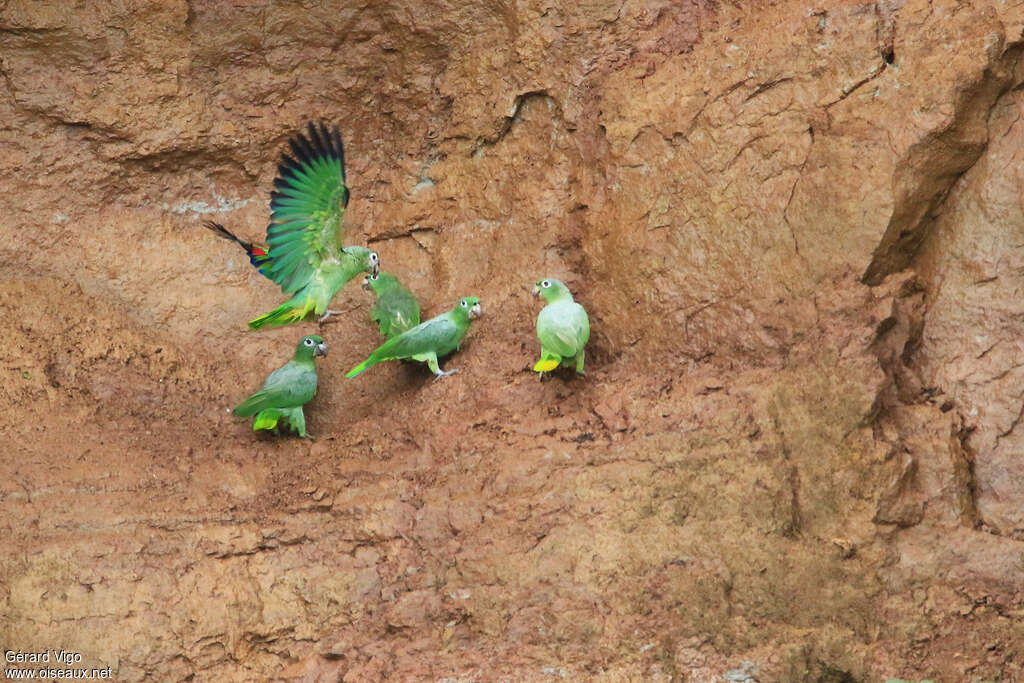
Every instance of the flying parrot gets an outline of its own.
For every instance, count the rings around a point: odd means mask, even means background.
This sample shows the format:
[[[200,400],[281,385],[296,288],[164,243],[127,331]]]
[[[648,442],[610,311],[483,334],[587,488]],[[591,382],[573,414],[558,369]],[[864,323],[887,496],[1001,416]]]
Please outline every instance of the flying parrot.
[[[252,429],[274,429],[282,418],[288,422],[292,430],[298,432],[300,437],[307,437],[303,407],[315,394],[318,381],[314,365],[314,357],[327,355],[327,346],[320,335],[309,335],[301,339],[291,360],[268,376],[262,388],[232,410],[235,415],[243,417],[256,415]]]
[[[345,184],[344,149],[338,129],[309,123],[307,134],[298,133],[288,140],[293,157],[283,152],[271,196],[271,219],[267,231],[268,252],[265,259],[258,252],[264,249],[238,239],[222,226],[210,227],[224,237],[238,242],[263,274],[281,286],[282,291],[292,297],[279,307],[249,322],[249,328],[277,327],[301,320],[310,312],[320,316],[321,322],[336,312],[328,309],[329,302],[341,287],[364,270],[375,274],[379,267],[379,256],[367,248],[355,246],[344,247],[344,215],[350,192]]]
[[[371,318],[379,324],[380,333],[387,339],[397,336],[420,323],[420,308],[415,296],[398,282],[397,277],[382,271],[376,274],[368,274],[364,276],[362,286],[364,290],[373,291],[377,298],[376,303],[371,312]]]
[[[438,365],[438,357],[444,356],[460,348],[462,339],[469,327],[471,321],[481,315],[481,309],[478,297],[465,297],[451,310],[416,326],[390,339],[373,351],[369,358],[349,371],[346,376],[351,379],[373,365],[386,360],[411,359],[426,363],[435,376],[435,382],[445,376],[457,373],[457,369],[442,371]]]
[[[222,225],[212,221],[204,221],[203,225],[222,238],[237,243],[246,253],[252,265],[257,268],[260,274],[270,277],[269,272],[269,268],[265,267],[271,260],[268,251],[265,247],[248,242],[238,237]]]
[[[541,344],[541,357],[534,367],[534,371],[541,373],[552,371],[561,365],[574,365],[578,374],[584,374],[585,345],[589,339],[590,331],[588,316],[583,306],[575,302],[571,293],[564,283],[556,279],[547,278],[537,282],[532,290],[534,297],[543,296],[547,303],[538,315],[537,324],[537,334]]]

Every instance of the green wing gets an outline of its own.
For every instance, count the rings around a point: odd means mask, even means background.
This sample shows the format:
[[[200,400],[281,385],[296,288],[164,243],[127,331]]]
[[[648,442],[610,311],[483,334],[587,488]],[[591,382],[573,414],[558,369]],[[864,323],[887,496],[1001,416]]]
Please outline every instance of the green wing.
[[[265,386],[233,409],[234,414],[240,416],[253,415],[267,409],[275,409],[291,408],[303,405],[309,401],[315,393],[317,384],[317,374],[313,371],[290,362],[267,377]]]
[[[352,378],[376,363],[389,360],[409,358],[418,354],[434,351],[444,346],[459,334],[459,328],[453,320],[445,314],[434,318],[390,339],[373,351],[367,360],[355,367],[347,373],[345,377]]]
[[[537,332],[543,348],[552,351],[560,356],[570,358],[576,355],[589,338],[589,321],[584,308],[574,302],[549,304],[542,310],[537,323]]]
[[[337,127],[330,130],[322,122],[319,127],[310,122],[307,136],[300,133],[291,138],[289,145],[295,158],[283,153],[271,199],[271,220],[267,233],[271,261],[268,276],[282,287],[285,293],[292,294],[307,284],[325,259],[335,257],[344,237],[342,222],[350,194],[345,184],[344,153],[341,137]]]
[[[381,334],[390,339],[420,324],[420,308],[414,295],[408,290],[397,284],[395,287],[382,294],[379,298],[371,314],[372,319],[379,323]]]
[[[457,327],[454,321],[446,316],[439,316],[410,329],[406,332],[391,339],[383,344],[371,354],[371,358],[376,356],[377,360],[385,360],[407,358],[417,354],[427,352],[435,349],[457,333]]]

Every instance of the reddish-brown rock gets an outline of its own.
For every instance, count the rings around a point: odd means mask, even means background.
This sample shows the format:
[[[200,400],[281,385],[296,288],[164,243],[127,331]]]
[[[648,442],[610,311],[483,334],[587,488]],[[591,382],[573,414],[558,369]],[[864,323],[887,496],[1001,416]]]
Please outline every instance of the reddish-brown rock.
[[[0,466],[0,641],[13,651],[74,650],[87,667],[112,667],[115,680],[548,680],[1022,680],[1020,559],[1024,541],[1022,277],[1022,9],[1002,2],[925,1],[741,6],[668,0],[547,4],[206,2],[48,3],[0,2],[0,278],[0,439],[5,444]],[[463,294],[480,295],[485,314],[447,365],[462,372],[434,385],[419,367],[383,364],[350,381],[343,374],[378,343],[367,296],[352,284],[334,302],[344,312],[322,330],[332,348],[306,416],[315,442],[262,436],[225,412],[279,364],[312,323],[253,334],[244,324],[282,299],[237,250],[200,227],[212,217],[249,239],[262,237],[277,158],[289,136],[311,118],[340,124],[349,158],[349,242],[372,245],[434,315]],[[536,381],[533,282],[546,274],[565,279],[592,316],[586,378]]]

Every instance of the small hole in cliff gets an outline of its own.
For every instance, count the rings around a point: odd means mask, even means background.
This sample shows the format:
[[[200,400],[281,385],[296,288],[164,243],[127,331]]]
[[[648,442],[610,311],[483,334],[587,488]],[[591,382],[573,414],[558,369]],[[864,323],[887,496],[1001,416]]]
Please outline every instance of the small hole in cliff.
[[[886,64],[890,65],[894,64],[895,60],[894,48],[891,46],[887,46],[882,53],[882,57]]]

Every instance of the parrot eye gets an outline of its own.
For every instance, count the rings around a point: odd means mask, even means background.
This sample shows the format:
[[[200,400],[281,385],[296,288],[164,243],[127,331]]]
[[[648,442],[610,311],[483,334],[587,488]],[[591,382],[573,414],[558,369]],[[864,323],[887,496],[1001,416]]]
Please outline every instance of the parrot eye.
[[[378,254],[375,252],[371,252],[369,256],[369,259],[371,263],[377,263],[379,259]]]
[[[464,308],[468,307],[468,303],[465,299],[460,302],[460,305]]]
[[[369,277],[371,280],[376,281],[379,279],[379,275],[373,275]]]
[[[314,341],[310,338],[306,338],[304,341],[304,345],[310,347],[314,345]]]
[[[548,280],[544,280],[540,285],[544,288],[548,288],[551,286],[551,282]]]

